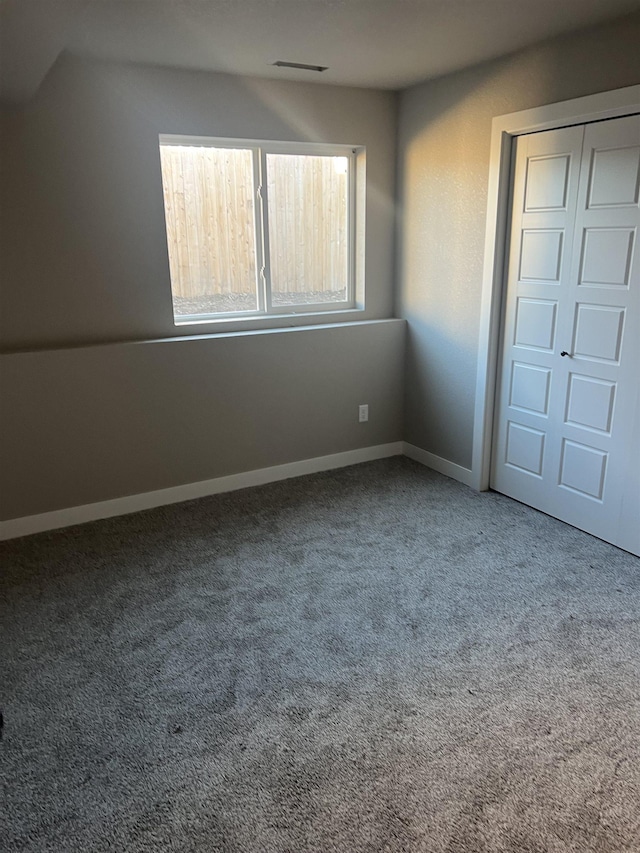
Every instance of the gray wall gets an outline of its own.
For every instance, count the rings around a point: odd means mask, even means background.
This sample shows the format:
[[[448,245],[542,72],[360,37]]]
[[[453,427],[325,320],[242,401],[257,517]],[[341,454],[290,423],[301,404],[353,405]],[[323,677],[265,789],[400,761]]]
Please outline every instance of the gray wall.
[[[404,324],[399,321],[188,340],[171,340],[190,330],[173,326],[158,147],[159,132],[350,143],[367,146],[366,319],[391,317],[392,299],[396,96],[390,93],[88,62],[68,56],[61,58],[32,103],[2,113],[2,330],[0,437],[2,480],[0,518],[11,518],[162,488],[401,439]],[[357,424],[357,405],[370,403],[370,423]],[[207,327],[195,326],[192,333],[201,335]]]
[[[403,91],[399,108],[399,198],[402,217],[399,225],[396,315],[408,319],[405,385],[406,390],[404,440],[462,466],[471,467],[473,422],[489,161],[491,123],[493,116],[640,83],[640,15],[634,15],[611,24],[547,42],[532,49]]]
[[[7,355],[3,357],[3,437],[0,447],[4,486],[0,493],[0,518],[7,519],[139,493],[401,439],[402,377],[404,322],[386,321],[260,334],[94,346]],[[370,407],[370,422],[358,424],[357,405],[367,401]]]

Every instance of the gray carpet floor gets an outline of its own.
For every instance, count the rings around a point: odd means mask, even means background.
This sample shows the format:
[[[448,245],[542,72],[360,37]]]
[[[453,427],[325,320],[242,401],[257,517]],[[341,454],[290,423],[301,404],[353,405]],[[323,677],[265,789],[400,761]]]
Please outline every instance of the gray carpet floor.
[[[405,459],[395,458],[3,543],[0,693],[5,721],[1,750],[0,848],[9,851],[192,851],[200,853],[478,853],[492,851],[607,853],[640,850],[640,560],[495,493],[480,494]]]

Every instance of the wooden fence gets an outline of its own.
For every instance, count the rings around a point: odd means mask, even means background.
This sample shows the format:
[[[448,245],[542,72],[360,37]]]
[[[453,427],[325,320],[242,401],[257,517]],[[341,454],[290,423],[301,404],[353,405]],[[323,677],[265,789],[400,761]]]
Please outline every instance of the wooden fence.
[[[256,273],[253,171],[251,152],[245,150],[188,146],[160,146],[171,278],[174,296],[190,298],[228,293],[243,294],[255,292]],[[319,293],[346,288],[348,273],[348,181],[345,158],[280,154],[269,154],[267,172],[269,239],[272,291],[276,293]]]

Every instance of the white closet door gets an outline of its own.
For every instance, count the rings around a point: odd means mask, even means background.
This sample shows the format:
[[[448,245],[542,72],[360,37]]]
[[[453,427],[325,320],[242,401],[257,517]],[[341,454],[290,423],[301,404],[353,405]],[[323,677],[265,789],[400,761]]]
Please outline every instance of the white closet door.
[[[640,455],[638,389],[640,369],[640,264],[636,237],[640,224],[640,115],[524,137],[517,139],[506,305],[491,487],[640,555]]]

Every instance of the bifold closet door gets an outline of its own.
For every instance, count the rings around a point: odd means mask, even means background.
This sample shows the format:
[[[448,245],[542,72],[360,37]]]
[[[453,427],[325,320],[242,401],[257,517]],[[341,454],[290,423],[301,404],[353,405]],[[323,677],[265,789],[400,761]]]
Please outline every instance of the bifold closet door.
[[[640,227],[640,115],[524,136],[516,140],[508,266],[492,468],[491,487],[636,554],[640,554],[640,266],[637,234]]]

